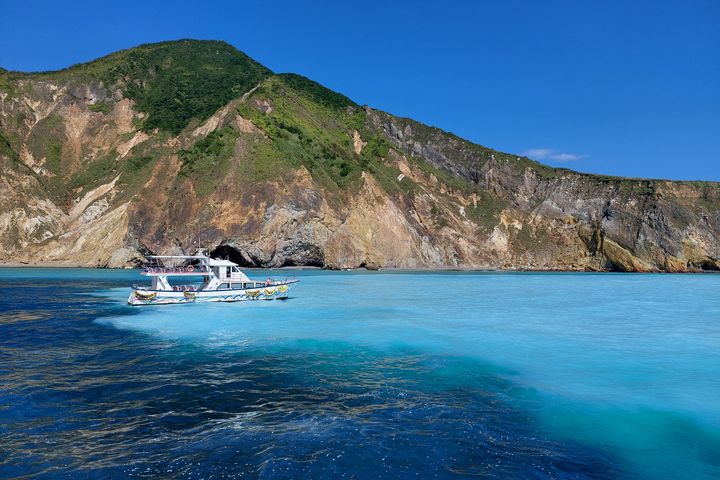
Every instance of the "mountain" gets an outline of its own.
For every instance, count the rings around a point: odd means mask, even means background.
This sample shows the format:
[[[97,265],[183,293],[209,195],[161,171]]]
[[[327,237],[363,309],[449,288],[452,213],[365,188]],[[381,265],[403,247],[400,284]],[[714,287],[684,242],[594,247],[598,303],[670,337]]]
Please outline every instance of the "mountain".
[[[0,261],[118,267],[136,264],[143,254],[193,252],[200,245],[247,266],[315,265],[330,268],[489,268],[559,270],[692,271],[720,269],[720,183],[618,178],[586,174],[544,166],[529,159],[479,146],[442,130],[364,106],[297,74],[275,74],[225,42],[184,40],[139,46],[57,72],[26,73],[0,70]]]

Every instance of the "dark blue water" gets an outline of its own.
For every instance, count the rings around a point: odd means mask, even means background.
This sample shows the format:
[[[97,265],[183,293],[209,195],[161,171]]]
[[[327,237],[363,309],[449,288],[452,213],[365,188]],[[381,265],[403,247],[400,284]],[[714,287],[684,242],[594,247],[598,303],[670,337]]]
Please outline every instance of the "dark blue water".
[[[466,475],[494,478],[720,478],[720,306],[717,301],[720,275],[436,274],[297,272],[301,280],[289,301],[183,306],[127,307],[128,285],[139,280],[137,272],[82,270],[3,270],[0,278],[0,477],[44,478],[447,478]]]

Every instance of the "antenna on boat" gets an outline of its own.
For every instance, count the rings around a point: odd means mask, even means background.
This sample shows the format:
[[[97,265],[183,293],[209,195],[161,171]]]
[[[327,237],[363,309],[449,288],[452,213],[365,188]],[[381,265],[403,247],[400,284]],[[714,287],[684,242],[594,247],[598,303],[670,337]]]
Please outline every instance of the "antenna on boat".
[[[201,235],[196,238],[195,242],[196,251],[195,255],[202,256],[209,256],[209,251],[208,249],[208,253],[205,253],[207,249],[206,249],[201,246]]]

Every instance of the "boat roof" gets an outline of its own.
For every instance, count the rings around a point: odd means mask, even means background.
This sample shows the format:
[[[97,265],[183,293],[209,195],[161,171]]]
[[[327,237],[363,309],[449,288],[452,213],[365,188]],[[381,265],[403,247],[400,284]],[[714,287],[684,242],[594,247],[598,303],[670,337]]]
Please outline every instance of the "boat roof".
[[[214,266],[236,266],[239,265],[235,263],[228,260],[221,260],[209,258],[208,261],[209,265]]]
[[[208,265],[213,266],[238,266],[238,264],[227,260],[218,259],[214,259],[204,255],[149,255],[145,258],[152,259],[201,259],[206,260]]]

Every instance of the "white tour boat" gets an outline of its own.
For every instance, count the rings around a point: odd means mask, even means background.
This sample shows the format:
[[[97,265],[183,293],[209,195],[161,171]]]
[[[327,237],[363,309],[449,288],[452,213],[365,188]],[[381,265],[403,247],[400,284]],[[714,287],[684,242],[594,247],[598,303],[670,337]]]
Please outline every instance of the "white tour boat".
[[[151,278],[153,282],[148,286],[134,285],[128,300],[129,305],[147,305],[210,302],[229,302],[253,300],[287,299],[291,287],[299,280],[290,280],[276,281],[269,278],[265,281],[252,281],[239,268],[237,264],[227,260],[215,259],[199,254],[192,256],[147,256],[148,263],[142,274]],[[170,277],[188,280],[192,277],[202,277],[202,283],[172,284],[168,281]]]

